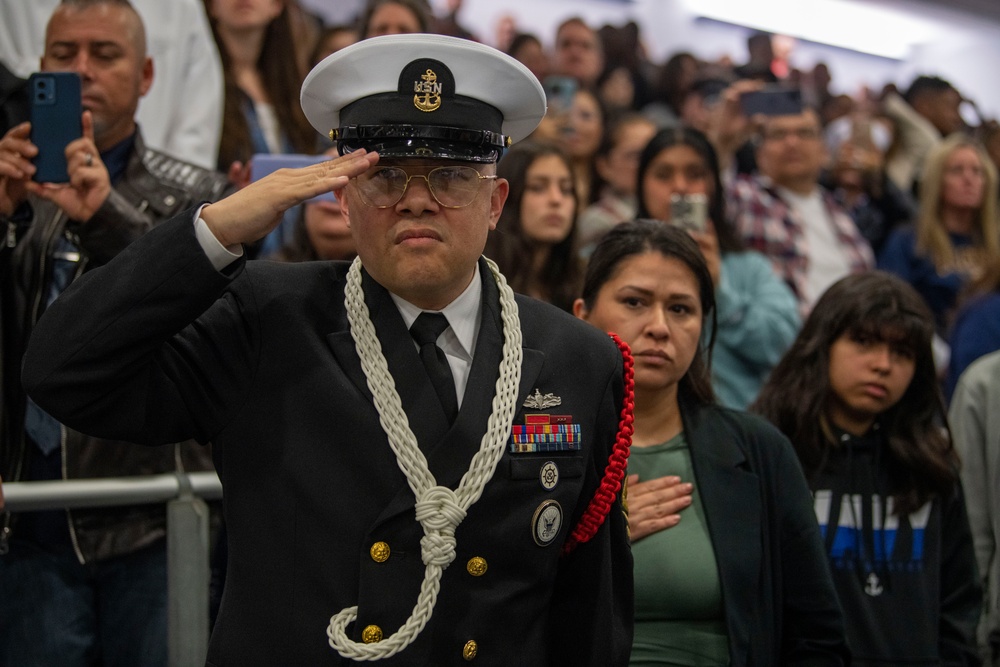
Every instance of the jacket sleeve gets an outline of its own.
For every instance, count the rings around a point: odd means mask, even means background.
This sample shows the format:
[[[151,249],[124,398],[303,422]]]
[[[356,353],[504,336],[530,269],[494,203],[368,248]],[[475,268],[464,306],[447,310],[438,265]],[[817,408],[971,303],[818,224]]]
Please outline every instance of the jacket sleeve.
[[[971,372],[960,378],[949,412],[949,419],[955,446],[961,460],[961,476],[964,494],[967,501],[968,517],[980,576],[985,586],[989,583],[989,565],[993,560],[997,547],[991,524],[991,500],[994,494],[990,487],[990,480],[995,478],[997,471],[993,469],[993,461],[988,452],[992,444],[988,443],[985,428],[987,420],[985,412],[991,408],[985,386],[978,372]]]
[[[155,221],[148,211],[140,211],[113,187],[106,200],[88,221],[73,226],[82,248],[96,265],[103,265],[152,228]]]
[[[186,212],[148,232],[106,265],[86,273],[59,297],[41,318],[29,342],[21,375],[26,392],[43,408],[67,426],[96,437],[158,445],[192,438],[207,442],[242,399],[256,360],[255,320],[247,298],[226,291],[236,273],[240,273],[246,262],[237,260],[229,275],[216,271],[195,238],[192,210]]]
[[[717,291],[718,319],[717,344],[723,345],[750,366],[767,370],[777,363],[795,338],[800,325],[797,300],[787,285],[774,273],[768,260],[755,251],[748,251],[723,262],[723,273]]]
[[[982,593],[976,563],[973,542],[961,487],[960,484],[951,497],[942,500],[942,521],[940,594],[939,649],[942,666],[965,666],[980,665],[977,649],[976,632],[982,605]]]
[[[561,559],[553,596],[549,609],[549,665],[562,667],[624,667],[628,664],[633,634],[634,598],[631,553],[626,515],[619,492],[603,524],[594,537]],[[595,489],[604,472],[617,429],[619,412],[622,404],[621,361],[615,375],[609,381],[602,406],[603,422],[600,441],[609,443],[606,447],[596,447],[592,471],[596,481],[587,488]]]
[[[782,664],[807,666],[825,665],[836,666],[849,664],[849,653],[846,645],[844,619],[830,573],[827,559],[815,514],[812,498],[799,463],[789,442],[781,435],[772,444],[776,461],[773,481],[777,507],[782,510],[780,555],[782,588]]]

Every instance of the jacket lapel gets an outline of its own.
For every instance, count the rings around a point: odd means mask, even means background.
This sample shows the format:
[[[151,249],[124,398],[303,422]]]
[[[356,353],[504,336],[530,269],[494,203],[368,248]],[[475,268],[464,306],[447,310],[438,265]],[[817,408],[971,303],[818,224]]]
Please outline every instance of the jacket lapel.
[[[468,470],[473,457],[480,447],[492,409],[499,364],[502,357],[503,335],[499,301],[499,292],[494,279],[487,266],[480,260],[480,273],[483,283],[481,324],[470,374],[460,411],[453,426],[440,437],[425,445],[421,440],[421,447],[428,459],[428,465],[438,485],[455,489]],[[515,413],[519,413],[523,402],[540,372],[544,359],[543,352],[522,348],[523,355],[521,379]],[[408,487],[394,497],[382,513],[376,525],[381,524],[404,512],[412,512],[414,497]],[[425,394],[437,401],[429,383]],[[420,364],[414,351],[415,363]]]
[[[399,312],[386,290],[373,280],[366,271],[362,271],[362,286],[367,307],[403,408],[409,419],[410,425],[422,450],[441,438],[448,431],[448,422]],[[371,402],[372,396],[345,316],[344,329],[328,334],[328,342],[340,367],[362,394]]]
[[[753,631],[752,620],[758,612],[754,607],[755,600],[762,599],[761,554],[763,539],[760,522],[762,514],[759,477],[748,468],[745,454],[736,444],[735,434],[719,426],[715,420],[703,419],[705,412],[694,406],[685,406],[682,412],[696,480],[717,562],[725,607],[733,664],[744,664]]]

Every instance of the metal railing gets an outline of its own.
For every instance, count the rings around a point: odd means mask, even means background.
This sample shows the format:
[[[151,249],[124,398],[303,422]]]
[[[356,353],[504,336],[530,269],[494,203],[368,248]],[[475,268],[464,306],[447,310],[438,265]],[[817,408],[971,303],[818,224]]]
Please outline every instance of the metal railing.
[[[216,472],[166,474],[151,476],[78,480],[4,483],[3,488],[7,511],[14,512],[167,503],[168,651],[170,667],[200,667],[205,664],[209,634],[209,512],[204,500],[222,498],[222,486]]]

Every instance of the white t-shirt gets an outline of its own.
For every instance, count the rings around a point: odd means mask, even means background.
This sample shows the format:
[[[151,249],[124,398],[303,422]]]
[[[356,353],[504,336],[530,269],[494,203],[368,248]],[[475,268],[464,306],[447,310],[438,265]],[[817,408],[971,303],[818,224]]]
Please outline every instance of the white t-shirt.
[[[815,187],[809,195],[801,195],[784,188],[778,188],[779,194],[797,215],[802,224],[808,256],[805,287],[806,293],[801,295],[803,303],[809,307],[823,294],[830,285],[851,272],[851,264],[847,253],[839,241],[836,230],[819,189]]]

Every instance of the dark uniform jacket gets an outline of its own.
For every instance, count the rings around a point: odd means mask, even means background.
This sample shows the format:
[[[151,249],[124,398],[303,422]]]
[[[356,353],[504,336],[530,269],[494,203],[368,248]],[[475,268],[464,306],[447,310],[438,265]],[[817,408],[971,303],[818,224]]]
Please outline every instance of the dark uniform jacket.
[[[24,382],[39,404],[74,427],[106,437],[160,444],[190,437],[211,442],[222,482],[230,550],[226,588],[209,651],[211,665],[347,665],[328,645],[326,631],[331,615],[358,604],[358,619],[347,631],[358,641],[363,628],[376,624],[388,638],[410,616],[424,574],[413,497],[380,424],[351,338],[344,305],[345,263],[288,264],[238,261],[222,272],[215,271],[196,240],[190,212],[156,229],[109,264],[74,284],[41,320],[26,359]],[[616,347],[604,334],[547,305],[518,296],[524,353],[515,424],[524,423],[524,413],[558,412],[581,426],[582,450],[540,454],[504,454],[493,477],[456,532],[457,557],[445,571],[433,616],[414,644],[381,665],[463,665],[472,646],[479,665],[626,665],[633,612],[631,559],[620,499],[595,537],[565,558],[559,550],[597,487],[615,437],[622,396],[622,362]],[[439,485],[455,488],[478,448],[490,414],[502,344],[498,290],[484,264],[482,324],[463,404],[450,428],[399,313],[387,292],[364,273],[365,298],[409,421]],[[545,547],[534,542],[535,514],[544,502],[555,500],[562,509],[559,536]],[[519,407],[535,389],[561,397],[561,405],[546,411]],[[539,479],[546,461],[556,462],[560,481],[551,491]]]
[[[0,475],[6,483],[29,478],[33,460],[41,452],[27,438],[24,427],[25,399],[19,372],[23,351],[48,298],[52,277],[53,258],[61,241],[68,240],[79,250],[73,279],[104,264],[157,224],[196,203],[217,200],[232,189],[224,175],[195,166],[146,147],[138,131],[124,172],[99,210],[84,225],[71,220],[52,202],[33,197],[10,218],[1,220],[7,229],[3,270],[3,427],[0,439]],[[90,437],[64,427],[61,440],[62,478],[71,479],[157,474],[179,470],[211,470],[211,459],[205,449],[194,443],[156,449],[137,448],[125,442]],[[146,546],[166,535],[164,506],[153,504],[120,508],[68,511],[70,540],[82,563],[121,555]],[[0,528],[0,553],[7,551],[9,538],[17,536],[18,518],[3,512]]]

